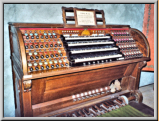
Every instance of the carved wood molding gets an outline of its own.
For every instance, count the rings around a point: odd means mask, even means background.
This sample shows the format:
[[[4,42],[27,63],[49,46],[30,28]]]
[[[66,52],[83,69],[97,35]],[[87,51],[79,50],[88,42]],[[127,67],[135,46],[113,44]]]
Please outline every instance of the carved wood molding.
[[[24,88],[24,92],[28,92],[31,91],[32,83],[32,81],[30,80],[26,80],[28,81],[23,81]]]
[[[130,28],[130,32],[133,37],[136,41],[138,46],[140,46],[141,49],[140,50],[143,54],[144,56],[149,57],[150,57],[150,49],[148,41],[143,33],[142,34],[139,30],[132,28]],[[140,43],[137,41],[140,40]],[[141,43],[143,44],[140,44]]]
[[[121,82],[121,86],[123,90],[130,90],[132,93],[135,89],[135,85],[134,85],[136,78],[130,75],[131,76],[126,76],[122,78]]]
[[[142,94],[139,90],[135,90],[135,94],[134,94],[136,98],[136,101],[139,103],[141,103],[143,99],[143,95]]]
[[[20,28],[16,28],[17,35],[20,36],[18,38],[20,49],[21,57],[23,66],[22,64],[22,67],[24,75],[28,74],[27,73],[27,63],[26,59],[27,61],[26,56],[24,44],[23,38],[21,33],[19,29]]]
[[[146,67],[147,62],[145,61],[139,63],[139,67],[137,68],[142,69],[145,65]]]
[[[148,63],[145,61],[141,61],[143,62],[139,62],[136,66],[131,75],[131,76],[136,78],[135,81],[136,85],[135,83],[135,89],[138,89],[139,87],[140,76],[142,68]]]

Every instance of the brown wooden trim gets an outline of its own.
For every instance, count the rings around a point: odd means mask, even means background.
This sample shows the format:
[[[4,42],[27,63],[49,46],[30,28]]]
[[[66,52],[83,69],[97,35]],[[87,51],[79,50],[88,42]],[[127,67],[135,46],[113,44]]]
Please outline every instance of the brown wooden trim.
[[[132,31],[134,31],[138,33],[143,39],[144,40],[144,44],[146,44],[146,47],[147,53],[146,57],[150,57],[150,47],[148,41],[143,33],[136,29],[132,28],[129,29]],[[141,42],[140,44],[142,44]]]
[[[127,68],[124,74],[124,76],[128,76],[131,75],[136,65],[136,63],[132,63],[134,64],[130,64]]]
[[[75,18],[72,16],[68,16],[67,15],[66,20],[74,20],[75,22]]]
[[[16,28],[17,33],[18,37],[19,44],[20,46],[20,51],[21,55],[22,61],[23,68],[22,66],[23,70],[23,73],[24,75],[27,74],[27,63],[25,50],[23,38],[20,30],[18,29],[20,28]]]
[[[138,90],[139,88],[139,84],[141,71],[144,66],[146,66],[147,62],[145,61],[141,61],[143,62],[139,62],[139,64],[136,78],[135,90]]]
[[[24,86],[22,83],[22,87],[23,99],[23,107],[24,117],[32,117],[33,116],[32,111],[31,98],[31,91],[25,92],[24,91]]]
[[[139,62],[136,66],[132,74],[132,76],[136,78],[134,85],[135,86],[135,90],[137,90],[139,87],[140,76],[142,68],[146,65],[146,61],[141,61],[143,62]]]
[[[140,90],[135,90],[135,94],[136,100],[138,103],[142,103],[143,99],[143,96]]]
[[[64,7],[62,7],[62,13],[64,26],[67,26],[67,22],[65,18],[66,18],[66,13]]]
[[[103,19],[101,18],[96,18],[97,21],[102,21],[103,23]]]
[[[64,10],[66,12],[73,12],[73,7],[67,7],[69,8],[63,7],[62,6],[62,10]]]
[[[132,93],[135,89],[136,77],[130,75],[128,78],[128,89],[132,91]]]
[[[23,107],[23,100],[22,102],[23,98],[22,94],[23,96],[22,91],[23,93],[22,88],[22,80],[20,78],[19,83],[19,91],[20,89],[19,96],[20,106],[20,110],[21,116],[24,116]]]
[[[106,21],[104,15],[104,11],[102,9],[101,14],[102,12],[103,23],[103,27],[106,28]],[[100,27],[100,26],[99,25],[99,27]]]

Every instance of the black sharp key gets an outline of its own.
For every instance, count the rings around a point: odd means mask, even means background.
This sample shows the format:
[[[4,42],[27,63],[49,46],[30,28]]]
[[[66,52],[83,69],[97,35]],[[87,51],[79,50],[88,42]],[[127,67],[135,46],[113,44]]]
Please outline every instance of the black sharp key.
[[[86,117],[89,117],[90,114],[84,109],[82,110]]]
[[[91,113],[90,113],[85,109],[83,109],[83,111],[87,118],[88,117],[95,117],[95,115]]]
[[[82,114],[81,116],[77,110],[75,113],[78,117],[83,117]]]
[[[111,106],[107,103],[104,102],[103,104],[105,104],[105,106],[110,110],[108,111],[112,111],[112,110]]]
[[[72,112],[72,117],[82,117],[78,115],[80,114],[77,114],[77,112],[74,112],[73,114]]]
[[[116,109],[120,107],[112,101],[110,100],[109,100],[109,103],[113,105]]]
[[[102,109],[101,109],[96,105],[94,106],[97,110],[102,111]]]
[[[117,99],[118,103],[119,101],[124,107],[126,105],[124,101],[120,99]]]
[[[108,101],[106,101],[105,104],[106,104],[113,109],[115,109],[115,107]]]
[[[64,117],[69,117],[69,115],[68,114],[64,114]]]
[[[94,106],[98,111],[99,113],[104,114],[106,112],[104,111],[96,105]]]
[[[118,100],[117,102],[117,99],[115,99],[112,101],[120,107],[122,106],[122,102],[121,104]]]
[[[89,113],[93,113],[95,116],[99,116],[99,115],[91,106],[89,109]]]
[[[82,112],[81,110],[78,111],[79,115],[81,115],[82,117],[86,117]]]

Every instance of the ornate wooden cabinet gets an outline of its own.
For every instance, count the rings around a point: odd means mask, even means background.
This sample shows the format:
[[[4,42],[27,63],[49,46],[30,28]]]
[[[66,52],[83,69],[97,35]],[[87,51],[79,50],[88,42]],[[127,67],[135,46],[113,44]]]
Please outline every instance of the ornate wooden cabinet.
[[[103,101],[117,98],[123,96],[127,97],[127,99],[124,98],[125,103],[131,100],[135,100],[140,103],[142,100],[142,95],[139,90],[139,85],[141,69],[146,65],[146,62],[150,60],[150,51],[149,44],[145,36],[139,30],[132,28],[128,25],[109,25],[83,26],[67,25],[66,20],[76,20],[76,18],[66,16],[65,12],[75,12],[75,8],[63,8],[63,14],[64,24],[24,23],[9,23],[9,31],[11,55],[12,71],[14,88],[15,110],[16,116],[57,116],[67,112],[77,110]],[[96,10],[93,12],[103,15],[103,11]],[[96,21],[105,21],[105,18],[96,18]]]

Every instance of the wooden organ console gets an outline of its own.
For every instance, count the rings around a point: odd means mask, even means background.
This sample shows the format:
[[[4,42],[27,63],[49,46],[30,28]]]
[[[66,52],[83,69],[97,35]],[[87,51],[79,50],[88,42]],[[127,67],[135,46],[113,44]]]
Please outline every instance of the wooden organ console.
[[[103,18],[96,18],[96,23],[102,21],[104,25],[86,26],[77,26],[77,18],[75,17],[66,16],[65,12],[73,12],[76,16],[76,8],[68,8],[62,7],[64,24],[54,24],[32,23],[9,23],[9,31],[11,54],[12,71],[13,77],[15,109],[16,116],[33,117],[42,116],[47,117],[51,116],[64,117],[62,116],[71,117],[95,117],[128,104],[132,99],[139,103],[142,102],[142,94],[139,90],[139,85],[140,75],[142,67],[146,65],[146,61],[150,61],[150,50],[148,42],[145,36],[139,30],[132,28],[128,25],[105,25],[104,14],[102,10],[90,10],[96,13],[101,14]],[[76,24],[72,25],[67,24],[66,20],[75,20]]]

